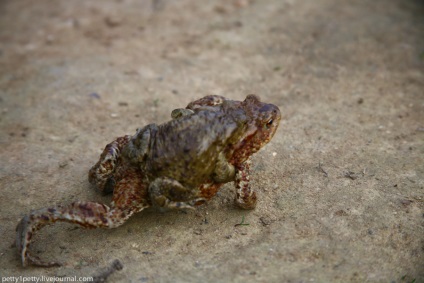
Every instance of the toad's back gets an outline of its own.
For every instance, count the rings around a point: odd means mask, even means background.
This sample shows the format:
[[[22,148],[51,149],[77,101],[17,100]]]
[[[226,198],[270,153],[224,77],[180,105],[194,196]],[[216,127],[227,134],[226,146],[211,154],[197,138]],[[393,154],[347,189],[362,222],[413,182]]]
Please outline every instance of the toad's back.
[[[158,126],[158,130],[152,139],[153,141],[146,166],[147,171],[151,177],[164,176],[180,181],[183,185],[191,187],[196,187],[210,179],[211,175],[214,171],[216,162],[219,154],[231,149],[231,142],[234,137],[241,130],[232,116],[220,111],[212,111],[204,110],[191,115],[185,116],[171,121]]]

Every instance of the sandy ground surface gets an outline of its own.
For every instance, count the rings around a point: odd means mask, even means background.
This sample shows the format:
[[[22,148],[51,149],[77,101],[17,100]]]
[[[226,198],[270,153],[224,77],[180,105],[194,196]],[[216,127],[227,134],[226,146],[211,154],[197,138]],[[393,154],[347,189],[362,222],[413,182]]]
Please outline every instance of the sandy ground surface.
[[[424,2],[417,0],[342,1],[338,0],[296,1],[289,0],[239,1],[99,1],[4,1],[0,1],[0,189],[0,276],[93,276],[116,259],[120,259],[125,269],[110,276],[109,282],[424,282]],[[152,210],[142,211],[116,230],[85,230],[69,224],[59,224],[40,230],[32,249],[40,258],[61,260],[65,265],[58,268],[22,268],[13,243],[17,222],[31,210],[79,200],[110,202],[110,197],[98,194],[88,183],[87,173],[106,144],[118,136],[134,133],[137,127],[167,121],[171,111],[205,95],[216,94],[239,100],[254,92],[265,101],[279,105],[284,119],[272,142],[255,156],[251,179],[260,194],[256,210],[243,211],[233,207],[233,188],[229,183],[211,202],[195,211],[162,213]]]

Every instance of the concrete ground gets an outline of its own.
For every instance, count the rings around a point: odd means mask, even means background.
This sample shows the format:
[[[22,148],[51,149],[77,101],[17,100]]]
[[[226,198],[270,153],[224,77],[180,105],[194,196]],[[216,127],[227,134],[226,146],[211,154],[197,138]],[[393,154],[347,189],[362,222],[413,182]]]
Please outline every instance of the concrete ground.
[[[93,276],[118,258],[125,268],[109,276],[109,282],[424,282],[424,2],[419,0],[332,0],[298,1],[288,0],[182,1],[148,0],[91,1],[3,0],[0,4],[0,235],[0,274],[2,281],[11,276]],[[108,203],[111,197],[98,194],[87,182],[87,173],[106,144],[118,136],[134,133],[137,127],[169,120],[171,111],[205,95],[216,94],[239,100],[251,93],[259,94],[264,101],[278,105],[284,118],[273,140],[253,158],[252,184],[258,189],[259,201],[255,211],[242,211],[233,206],[233,187],[229,184],[208,204],[188,213],[147,210],[133,216],[125,225],[113,230],[85,230],[69,224],[57,224],[39,231],[32,249],[42,259],[62,261],[65,266],[47,269],[32,267],[22,268],[14,243],[17,222],[31,210],[79,200],[90,200]]]

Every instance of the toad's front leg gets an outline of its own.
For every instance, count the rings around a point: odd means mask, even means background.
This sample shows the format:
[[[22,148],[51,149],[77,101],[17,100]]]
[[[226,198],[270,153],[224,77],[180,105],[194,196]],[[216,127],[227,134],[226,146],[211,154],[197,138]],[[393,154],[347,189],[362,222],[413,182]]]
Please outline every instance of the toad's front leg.
[[[56,262],[44,262],[30,253],[29,248],[32,238],[35,232],[45,226],[53,223],[57,221],[75,223],[87,228],[96,228],[100,227],[113,228],[120,226],[133,214],[140,211],[144,208],[149,206],[147,199],[147,191],[146,187],[143,183],[141,173],[135,168],[130,168],[123,173],[122,178],[116,184],[113,196],[113,201],[110,208],[103,204],[92,202],[75,202],[68,205],[42,209],[33,211],[22,219],[17,227],[16,245],[24,267],[29,263],[37,266],[48,267],[61,265]]]
[[[250,161],[249,159],[236,168],[236,174],[235,179],[236,193],[235,204],[239,207],[245,209],[254,209],[256,205],[257,199],[256,192],[251,188],[249,176],[250,172]]]

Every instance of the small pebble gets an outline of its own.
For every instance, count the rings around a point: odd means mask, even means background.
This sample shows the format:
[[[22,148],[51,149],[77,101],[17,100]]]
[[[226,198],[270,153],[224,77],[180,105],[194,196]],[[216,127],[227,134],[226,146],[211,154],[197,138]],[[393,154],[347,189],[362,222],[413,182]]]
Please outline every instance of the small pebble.
[[[100,99],[100,95],[97,93],[90,93],[89,96],[96,99]]]
[[[113,28],[118,26],[121,25],[122,21],[120,18],[112,16],[108,16],[105,18],[105,22],[107,26]]]

